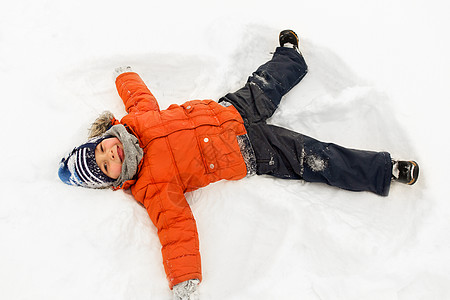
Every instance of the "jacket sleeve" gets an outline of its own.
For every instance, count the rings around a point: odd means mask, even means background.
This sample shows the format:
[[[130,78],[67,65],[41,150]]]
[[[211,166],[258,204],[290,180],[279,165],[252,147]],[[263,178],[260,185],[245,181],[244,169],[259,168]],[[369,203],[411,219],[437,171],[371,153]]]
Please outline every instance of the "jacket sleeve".
[[[147,111],[152,110],[159,110],[158,104],[155,98],[138,74],[133,72],[127,72],[121,74],[117,77],[115,82],[117,90],[124,103],[127,112]]]
[[[188,203],[180,186],[169,183],[157,183],[148,187],[145,192],[146,196],[144,200],[144,204],[152,221],[158,230],[158,234],[162,247],[163,262],[170,288],[177,284],[190,279],[197,279],[202,280],[201,267],[201,262],[197,229],[195,220]]]

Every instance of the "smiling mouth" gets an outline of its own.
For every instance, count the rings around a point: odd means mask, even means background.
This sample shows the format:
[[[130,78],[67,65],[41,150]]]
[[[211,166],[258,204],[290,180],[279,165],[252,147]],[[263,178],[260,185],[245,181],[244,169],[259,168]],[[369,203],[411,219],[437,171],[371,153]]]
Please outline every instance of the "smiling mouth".
[[[121,149],[118,145],[117,147],[117,151],[120,161],[123,162],[124,158],[124,154],[123,149]]]

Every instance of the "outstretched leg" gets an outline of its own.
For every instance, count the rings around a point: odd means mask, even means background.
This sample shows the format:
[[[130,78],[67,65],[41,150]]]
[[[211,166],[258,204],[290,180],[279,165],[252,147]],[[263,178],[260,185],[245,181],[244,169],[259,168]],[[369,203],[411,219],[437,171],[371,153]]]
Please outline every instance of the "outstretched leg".
[[[277,126],[261,123],[251,124],[246,128],[255,153],[257,166],[257,174],[265,174],[286,179],[302,179],[309,182],[319,182],[344,189],[355,191],[369,191],[384,196],[388,196],[392,174],[392,165],[390,153],[384,152],[378,152],[350,149],[331,143],[325,143],[299,133]]]
[[[260,87],[263,92],[271,101],[277,108],[282,97],[301,81],[301,79],[307,74],[307,65],[302,55],[296,50],[292,48],[278,47],[271,60],[258,68],[248,79],[248,83],[254,83]]]
[[[275,52],[271,60],[261,66],[249,77],[247,82],[244,87],[233,93],[229,93],[218,101],[231,103],[239,112],[246,123],[264,122],[267,118],[271,117],[279,105],[282,97],[301,81],[306,74],[308,69],[305,61],[302,55],[294,48],[278,47]]]

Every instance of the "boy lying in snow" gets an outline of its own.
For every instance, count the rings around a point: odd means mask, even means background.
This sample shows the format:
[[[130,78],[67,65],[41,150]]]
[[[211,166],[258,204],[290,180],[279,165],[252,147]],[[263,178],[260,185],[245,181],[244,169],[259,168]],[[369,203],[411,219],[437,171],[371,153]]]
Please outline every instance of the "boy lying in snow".
[[[280,46],[276,50],[271,60],[258,68],[249,78],[244,87],[234,93],[229,93],[217,102],[210,100],[193,100],[161,111],[155,98],[138,75],[129,67],[117,69],[116,87],[128,113],[121,121],[116,120],[111,113],[103,113],[91,127],[90,141],[76,148],[61,161],[59,175],[62,181],[68,184],[93,188],[131,189],[132,194],[147,210],[152,221],[158,229],[158,234],[162,247],[163,261],[170,288],[174,290],[175,299],[195,299],[197,286],[202,278],[198,236],[195,221],[184,194],[222,179],[237,180],[251,174],[265,174],[288,179],[302,179],[309,182],[320,182],[352,191],[368,191],[384,196],[388,196],[391,180],[412,185],[417,181],[419,167],[414,161],[394,161],[388,152],[377,152],[349,149],[330,143],[324,143],[307,136],[274,125],[266,124],[266,120],[275,112],[283,96],[307,74],[307,66],[298,46],[298,37],[292,30],[283,30],[279,37]]]

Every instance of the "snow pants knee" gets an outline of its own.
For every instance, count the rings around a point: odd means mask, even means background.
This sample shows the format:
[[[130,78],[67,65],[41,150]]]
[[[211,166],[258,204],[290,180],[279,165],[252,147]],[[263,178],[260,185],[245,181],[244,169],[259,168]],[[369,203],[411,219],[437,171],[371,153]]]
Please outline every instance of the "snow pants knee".
[[[229,93],[218,101],[231,103],[239,112],[243,118],[256,157],[257,169],[257,174],[265,174],[286,179],[302,179],[309,182],[319,182],[351,191],[369,191],[384,196],[388,195],[391,181],[392,165],[390,154],[386,152],[378,152],[350,149],[331,143],[325,143],[293,131],[266,123],[267,119],[275,112],[283,96],[297,84],[307,74],[307,66],[301,54],[292,48],[280,48],[276,50],[272,59],[257,69],[249,78],[244,87],[234,93]]]

